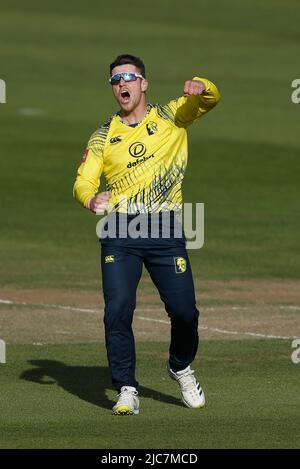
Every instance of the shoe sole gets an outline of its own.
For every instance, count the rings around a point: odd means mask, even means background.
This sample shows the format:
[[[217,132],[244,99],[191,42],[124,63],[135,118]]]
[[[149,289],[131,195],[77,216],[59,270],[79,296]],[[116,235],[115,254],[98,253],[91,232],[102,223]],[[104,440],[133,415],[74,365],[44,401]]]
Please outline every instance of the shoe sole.
[[[124,406],[119,406],[117,409],[113,410],[113,413],[116,415],[137,415],[139,412],[139,410],[133,410],[127,406],[123,405]]]
[[[201,409],[205,407],[205,402],[202,404],[197,406],[193,406],[189,405],[182,397],[182,402],[184,403],[186,407],[194,409]]]

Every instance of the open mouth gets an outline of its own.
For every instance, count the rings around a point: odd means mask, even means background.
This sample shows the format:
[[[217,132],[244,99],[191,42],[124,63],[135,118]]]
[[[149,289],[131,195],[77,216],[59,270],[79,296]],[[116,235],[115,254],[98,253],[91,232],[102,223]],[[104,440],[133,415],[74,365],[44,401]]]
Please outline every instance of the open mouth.
[[[124,100],[128,100],[130,98],[130,94],[128,90],[122,90],[121,92],[121,96],[123,99]]]

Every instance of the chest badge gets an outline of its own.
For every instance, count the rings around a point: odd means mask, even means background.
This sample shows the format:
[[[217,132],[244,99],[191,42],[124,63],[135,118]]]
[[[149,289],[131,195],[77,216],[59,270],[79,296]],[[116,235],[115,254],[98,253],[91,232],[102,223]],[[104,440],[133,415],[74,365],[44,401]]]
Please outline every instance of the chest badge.
[[[152,135],[157,132],[158,128],[156,123],[153,121],[149,121],[151,122],[147,123],[146,127],[148,134],[148,135]]]

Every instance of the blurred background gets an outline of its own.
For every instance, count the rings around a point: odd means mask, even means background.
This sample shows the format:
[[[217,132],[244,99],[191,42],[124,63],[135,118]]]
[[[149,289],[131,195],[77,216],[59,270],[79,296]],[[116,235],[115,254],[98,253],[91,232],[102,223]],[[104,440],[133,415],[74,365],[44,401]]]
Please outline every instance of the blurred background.
[[[1,251],[0,286],[32,288],[100,289],[99,249],[95,231],[97,218],[79,206],[72,196],[74,178],[88,139],[97,126],[117,110],[107,81],[109,64],[121,52],[140,56],[144,60],[150,84],[148,98],[150,102],[163,104],[181,95],[184,81],[196,75],[207,77],[219,86],[222,98],[218,107],[189,129],[189,164],[184,185],[184,201],[205,202],[205,246],[200,250],[190,252],[195,276],[202,280],[221,279],[299,278],[299,146],[299,128],[300,106],[291,102],[291,81],[299,77],[300,35],[299,29],[300,7],[296,0],[195,1],[155,0],[145,3],[136,0],[107,2],[97,0],[73,1],[2,0],[0,14],[0,78],[6,81],[7,103],[0,105],[0,175],[1,209],[0,246]]]

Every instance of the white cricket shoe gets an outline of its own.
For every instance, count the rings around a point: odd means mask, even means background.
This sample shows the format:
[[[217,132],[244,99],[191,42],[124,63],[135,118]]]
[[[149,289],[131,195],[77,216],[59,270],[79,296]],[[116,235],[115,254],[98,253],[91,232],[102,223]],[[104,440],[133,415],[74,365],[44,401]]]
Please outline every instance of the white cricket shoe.
[[[134,415],[139,413],[139,400],[137,396],[138,392],[135,387],[129,386],[123,386],[119,395],[118,393],[118,401],[114,406],[112,410],[115,415]]]
[[[204,407],[205,403],[205,396],[200,384],[193,375],[194,371],[189,366],[183,370],[176,372],[173,371],[168,364],[167,368],[169,375],[173,380],[177,381],[181,389],[182,396],[182,400],[185,405],[190,408],[200,408]]]

